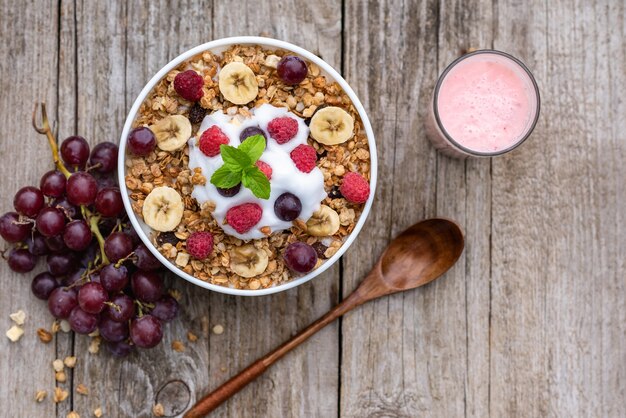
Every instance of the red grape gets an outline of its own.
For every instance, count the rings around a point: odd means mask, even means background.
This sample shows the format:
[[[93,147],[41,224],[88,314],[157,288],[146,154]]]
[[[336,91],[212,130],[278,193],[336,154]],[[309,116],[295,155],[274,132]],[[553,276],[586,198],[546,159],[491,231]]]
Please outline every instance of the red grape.
[[[148,314],[131,321],[130,332],[131,339],[138,347],[145,348],[151,348],[157,345],[161,340],[163,336],[161,321],[155,317]]]
[[[85,311],[79,306],[75,306],[68,317],[68,321],[72,330],[79,334],[88,334],[96,330],[99,320],[98,316],[91,313]]]
[[[300,199],[292,193],[286,192],[279,196],[276,200],[274,206],[274,210],[277,217],[282,220],[290,222],[296,219],[299,215],[301,211],[302,207]]]
[[[166,295],[155,303],[155,307],[151,310],[150,314],[165,322],[169,322],[177,316],[179,307],[178,302],[172,296]]]
[[[101,313],[105,306],[105,303],[108,299],[108,294],[104,288],[100,283],[88,282],[79,289],[78,294],[78,302],[81,309],[88,313],[95,314]]]
[[[51,237],[62,233],[65,226],[66,219],[61,210],[51,207],[47,207],[42,209],[36,219],[36,227],[39,232],[46,237]]]
[[[31,283],[31,289],[33,294],[38,298],[43,300],[47,300],[53,290],[57,288],[60,284],[54,276],[47,272],[44,272],[39,274],[34,277]]]
[[[162,265],[159,261],[142,242],[135,248],[134,252],[135,256],[134,263],[139,269],[146,271],[151,271],[156,270],[162,267]]]
[[[108,318],[114,321],[119,322],[125,322],[131,319],[135,314],[135,307],[133,299],[128,296],[124,294],[119,294],[111,298],[110,302],[117,306],[106,305],[104,312]]]
[[[300,273],[306,273],[312,270],[315,266],[317,262],[317,254],[313,247],[303,242],[294,242],[287,247],[284,251],[283,256],[286,265],[295,272]]]
[[[112,342],[118,342],[123,340],[127,338],[129,334],[129,330],[127,322],[116,322],[109,318],[105,316],[101,318],[100,323],[98,327],[101,335],[105,340]]]
[[[145,127],[139,127],[132,130],[129,135],[128,140],[128,144],[130,152],[136,155],[145,156],[151,153],[155,149],[156,145],[156,139],[154,134],[149,128]]]
[[[126,266],[122,265],[116,268],[115,264],[109,264],[104,266],[100,272],[100,280],[103,287],[109,292],[113,293],[118,292],[125,288],[129,281],[128,274],[128,270]]]
[[[50,253],[59,253],[67,250],[67,247],[64,242],[62,235],[55,235],[57,236],[49,237],[45,238],[45,243]]]
[[[52,291],[48,299],[48,309],[55,318],[64,319],[68,317],[73,309],[78,305],[76,293],[75,289],[69,289],[62,287],[58,287]]]
[[[106,254],[110,261],[114,263],[127,256],[132,252],[133,246],[131,237],[123,232],[114,232],[109,235],[106,239],[104,245],[104,250]]]
[[[98,191],[95,200],[95,208],[98,213],[105,217],[116,217],[123,212],[124,208],[122,197],[120,191],[117,187],[111,187],[109,188],[104,188]]]
[[[112,342],[107,341],[105,345],[111,354],[116,357],[124,357],[128,355],[135,350],[135,346],[131,344],[126,341]]]
[[[98,191],[103,190],[101,189],[112,187],[118,187],[118,185],[116,177],[109,175],[101,175],[99,176],[95,176],[96,181],[97,183]]]
[[[20,242],[27,237],[32,228],[32,224],[23,222],[21,222],[17,213],[13,212],[8,212],[0,217],[0,236],[6,241],[10,243]]]
[[[70,176],[67,182],[66,191],[69,202],[77,206],[84,205],[90,205],[94,202],[97,192],[97,184],[95,178],[90,174],[86,172],[76,172]]]
[[[90,162],[91,166],[93,166],[95,171],[102,173],[108,173],[114,171],[117,165],[118,150],[118,146],[111,142],[101,142],[94,147],[91,153]]]
[[[62,197],[54,200],[49,206],[62,210],[61,211],[65,214],[66,218],[75,219],[80,216],[80,212],[78,208],[74,205],[69,202],[66,197]]]
[[[35,232],[26,238],[25,243],[27,246],[30,253],[36,256],[40,256],[45,255],[49,252],[48,248],[46,244],[46,240],[39,232]]]
[[[60,153],[62,158],[65,163],[72,167],[84,168],[89,157],[89,146],[87,142],[83,137],[77,136],[72,136],[65,139],[62,143],[60,149]]]
[[[287,55],[280,60],[277,66],[278,75],[283,82],[288,85],[296,85],[303,81],[307,75],[307,67],[305,62],[300,58],[296,56],[291,56]]]
[[[83,251],[88,247],[92,239],[92,233],[87,223],[83,220],[73,220],[66,225],[63,235],[63,239],[66,246],[70,249],[76,251]]]
[[[85,268],[79,268],[74,270],[65,277],[61,281],[63,285],[68,287],[70,286],[78,291],[84,282],[82,277],[86,270]]]
[[[44,194],[38,189],[32,186],[28,186],[20,189],[16,194],[13,201],[14,206],[17,212],[28,217],[32,218],[37,215],[44,205]]]
[[[135,272],[131,278],[131,287],[134,295],[142,301],[150,303],[155,302],[162,297],[164,290],[163,282],[160,276],[153,272],[138,270],[140,271]]]
[[[76,262],[73,253],[69,253],[55,254],[51,254],[47,256],[47,260],[48,270],[52,275],[57,276],[62,276],[68,274],[75,266]]]
[[[10,268],[14,271],[20,273],[25,273],[31,271],[35,267],[37,260],[36,256],[32,254],[26,249],[22,249],[14,248],[9,253],[7,261]]]
[[[43,194],[50,197],[57,198],[62,196],[65,194],[66,182],[66,178],[60,171],[52,170],[43,175],[40,182],[40,188]]]

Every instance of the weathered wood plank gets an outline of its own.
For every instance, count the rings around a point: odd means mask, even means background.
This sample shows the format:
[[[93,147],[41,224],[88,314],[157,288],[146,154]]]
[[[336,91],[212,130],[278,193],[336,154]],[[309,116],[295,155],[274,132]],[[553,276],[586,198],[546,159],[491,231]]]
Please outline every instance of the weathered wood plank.
[[[19,188],[28,185],[38,186],[40,178],[44,171],[53,167],[46,143],[31,127],[31,115],[35,101],[46,100],[51,117],[56,117],[57,101],[57,63],[58,9],[55,1],[18,3],[10,1],[0,1],[0,75],[0,125],[2,129],[2,138],[0,142],[0,178],[3,199],[0,203],[0,213],[13,210],[12,197]],[[30,281],[35,274],[45,270],[45,260],[30,273],[23,275],[12,272],[4,261],[0,263],[0,322],[1,326],[0,347],[1,356],[0,367],[0,401],[3,416],[54,416],[56,408],[50,399],[55,383],[51,363],[56,357],[56,346],[55,342],[45,345],[38,340],[36,330],[40,327],[50,329],[52,321],[45,303],[35,298],[30,291]],[[12,343],[4,334],[13,324],[8,315],[20,309],[26,312],[25,334],[18,342]],[[39,404],[33,400],[36,390],[48,390],[48,399]],[[9,248],[9,244],[2,242],[2,248]],[[61,340],[59,347],[65,346]]]

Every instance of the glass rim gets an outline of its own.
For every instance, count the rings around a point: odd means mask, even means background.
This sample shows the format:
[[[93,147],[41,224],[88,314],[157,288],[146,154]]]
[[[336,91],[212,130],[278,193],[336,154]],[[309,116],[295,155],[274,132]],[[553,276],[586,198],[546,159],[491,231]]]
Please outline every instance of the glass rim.
[[[481,49],[462,55],[449,64],[438,78],[434,91],[433,102],[433,106],[434,116],[438,127],[444,136],[453,146],[466,153],[472,156],[481,156],[488,157],[501,155],[511,151],[524,143],[534,130],[538,122],[541,105],[539,88],[532,73],[523,62],[511,55],[502,51],[491,49]],[[512,61],[521,67],[523,71],[527,74],[534,88],[537,104],[535,115],[533,120],[526,132],[519,140],[512,145],[502,150],[494,152],[483,152],[470,149],[458,143],[445,129],[440,119],[438,108],[438,99],[439,91],[444,80],[448,74],[457,64],[466,59],[479,54],[494,54],[502,56]]]

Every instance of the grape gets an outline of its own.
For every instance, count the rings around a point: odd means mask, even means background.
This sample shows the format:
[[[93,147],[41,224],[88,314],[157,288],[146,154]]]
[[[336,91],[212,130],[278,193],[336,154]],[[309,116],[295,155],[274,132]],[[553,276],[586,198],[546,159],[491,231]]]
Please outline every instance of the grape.
[[[284,221],[290,222],[296,219],[299,215],[301,211],[302,207],[300,199],[292,193],[287,192],[279,196],[276,200],[274,206],[274,210],[278,218]]]
[[[88,313],[95,314],[101,313],[105,306],[105,303],[108,299],[108,294],[104,287],[100,283],[88,282],[79,289],[78,294],[78,302],[81,309]]]
[[[155,302],[162,297],[164,290],[163,282],[160,276],[153,272],[139,270],[132,275],[131,280],[131,287],[134,295],[142,301],[150,303]]]
[[[33,294],[38,298],[43,300],[47,300],[53,290],[57,288],[60,284],[54,276],[47,272],[44,272],[39,274],[34,277],[31,283],[31,289]]]
[[[65,217],[61,210],[51,207],[47,207],[42,209],[36,219],[36,226],[38,231],[45,237],[51,237],[62,233],[65,226]]]
[[[166,295],[155,303],[155,307],[151,310],[150,314],[165,322],[169,322],[177,316],[179,307],[177,301],[172,296]]]
[[[134,263],[139,269],[146,271],[151,271],[156,270],[162,267],[161,263],[159,261],[142,242],[135,248],[134,252],[135,256]]]
[[[66,197],[62,197],[54,200],[50,206],[54,207],[61,210],[65,214],[67,218],[74,219],[78,218],[80,213],[78,208],[74,205],[69,202]]]
[[[118,224],[118,219],[116,218],[102,218],[99,222],[99,228],[102,235],[105,236],[109,235]]]
[[[106,239],[104,245],[104,250],[106,254],[110,261],[114,263],[127,256],[132,252],[133,246],[131,237],[123,232],[114,232],[109,235]]]
[[[219,194],[225,197],[232,197],[239,193],[241,187],[241,183],[237,184],[237,185],[230,188],[222,188],[216,187],[217,190]]]
[[[61,197],[65,194],[66,182],[66,178],[60,171],[52,170],[43,175],[40,181],[40,189],[44,195],[55,198]]]
[[[31,236],[26,237],[25,243],[27,246],[30,253],[36,256],[41,256],[47,254],[49,250],[46,244],[46,240],[39,232],[34,232]]]
[[[31,271],[35,267],[37,260],[36,256],[32,254],[26,249],[19,249],[15,248],[10,251],[7,259],[9,267],[14,271],[20,273],[25,273]]]
[[[60,276],[68,274],[75,267],[76,263],[73,253],[67,252],[60,254],[51,254],[47,256],[47,260],[48,270],[53,276]]]
[[[64,278],[62,280],[62,284],[65,286],[70,287],[70,286],[78,291],[84,282],[82,277],[86,270],[85,268],[78,268],[70,273]]]
[[[163,336],[161,321],[152,315],[147,314],[132,321],[130,327],[130,333],[131,339],[136,346],[143,348],[151,348],[157,345],[161,340]]]
[[[68,317],[73,309],[78,305],[76,293],[75,289],[67,289],[63,287],[58,287],[52,291],[48,299],[48,307],[50,312],[55,318],[64,319]]]
[[[89,146],[87,142],[83,137],[77,136],[70,136],[63,141],[60,148],[60,153],[63,160],[68,165],[73,167],[84,168],[89,157]]]
[[[135,347],[136,346],[132,345],[125,341],[120,341],[118,342],[106,342],[106,346],[109,351],[113,356],[118,357],[124,357],[128,355],[134,351]]]
[[[129,331],[127,322],[116,322],[109,318],[105,316],[101,318],[100,323],[98,327],[101,335],[105,340],[112,342],[118,342],[123,340],[127,338],[129,334]]]
[[[137,233],[130,223],[129,221],[123,228],[122,231],[123,232],[130,236],[134,247],[141,243],[141,241]]]
[[[106,304],[104,311],[107,317],[116,322],[125,322],[131,319],[135,314],[135,306],[132,298],[127,295],[123,294],[117,294],[109,301],[117,307]]]
[[[101,176],[103,175],[95,177],[97,183],[98,191],[99,191],[105,188],[114,187],[118,187],[118,185],[116,177],[107,175]]]
[[[151,153],[155,149],[156,145],[156,139],[153,133],[149,128],[145,127],[139,127],[132,130],[129,135],[128,140],[129,150],[134,154],[140,156],[145,156]]]
[[[96,145],[91,152],[90,163],[94,168],[93,169],[101,173],[108,173],[114,171],[117,165],[118,147],[114,143],[108,142],[103,142]]]
[[[89,277],[90,282],[95,283],[101,284],[101,277],[99,272],[94,272],[96,273],[92,273]]]
[[[283,256],[286,265],[292,270],[298,273],[306,273],[312,270],[315,266],[317,262],[317,255],[315,249],[311,246],[303,242],[294,242],[287,247],[284,251]]]
[[[121,193],[119,189],[115,187],[110,188],[104,188],[98,191],[95,200],[95,208],[98,213],[105,217],[117,217],[124,209]]]
[[[115,264],[109,264],[104,266],[100,272],[100,280],[103,287],[109,292],[113,293],[121,291],[127,285],[129,280],[128,275],[128,270],[126,266],[122,265],[116,268]]]
[[[255,135],[259,135],[263,136],[264,139],[267,139],[265,132],[257,126],[251,126],[242,130],[240,134],[240,142],[244,142],[247,138]],[[266,142],[266,147],[267,145],[267,140]]]
[[[68,250],[64,242],[62,235],[55,235],[57,236],[49,237],[45,238],[45,242],[46,246],[51,253],[58,253]]]
[[[28,217],[32,218],[36,216],[44,205],[44,194],[38,189],[32,186],[28,186],[20,189],[16,194],[13,201],[14,206],[17,212]]]
[[[68,318],[68,321],[72,330],[79,334],[88,334],[95,331],[98,325],[98,316],[91,313],[86,312],[77,305],[71,312]]]
[[[83,251],[88,247],[92,240],[92,233],[87,223],[83,220],[73,220],[66,225],[63,235],[63,239],[66,246],[70,249],[76,251]]]
[[[0,217],[0,236],[6,241],[10,243],[20,242],[27,237],[32,228],[32,224],[21,222],[17,213],[13,212],[8,212]]]
[[[84,268],[88,267],[90,262],[92,262],[97,254],[99,254],[99,247],[96,241],[92,241],[86,250],[85,250],[79,254],[79,265]]]
[[[296,56],[291,56],[287,55],[280,60],[277,66],[278,75],[283,82],[288,85],[296,85],[303,81],[307,75],[307,67],[305,62],[300,58]]]
[[[67,182],[66,191],[69,202],[77,206],[84,205],[90,205],[94,202],[97,192],[97,184],[95,179],[91,174],[84,172],[76,172],[70,176]]]

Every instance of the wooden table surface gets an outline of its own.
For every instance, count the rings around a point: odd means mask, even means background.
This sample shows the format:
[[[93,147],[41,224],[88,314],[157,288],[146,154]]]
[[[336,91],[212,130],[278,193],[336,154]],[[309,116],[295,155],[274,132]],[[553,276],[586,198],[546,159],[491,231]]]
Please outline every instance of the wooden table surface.
[[[336,267],[311,282],[281,294],[255,298],[232,297],[206,291],[178,279],[172,282],[182,293],[182,314],[166,331],[163,345],[123,360],[87,353],[88,338],[61,333],[48,346],[39,342],[35,331],[52,323],[45,304],[30,295],[29,280],[0,265],[0,322],[3,332],[11,326],[8,314],[22,308],[27,312],[26,334],[17,344],[0,337],[0,416],[5,417],[65,417],[72,410],[87,418],[100,406],[107,417],[150,417],[153,404],[160,401],[170,417],[324,313],[355,287],[393,235],[426,216],[444,216],[456,219],[466,230],[467,247],[458,264],[442,279],[422,289],[389,297],[364,306],[322,331],[214,413],[220,417],[513,417],[626,417],[626,190],[626,8],[624,0],[437,0],[359,1],[355,0],[211,1],[32,1],[0,0],[0,156],[1,212],[12,210],[12,195],[23,185],[38,184],[40,175],[51,167],[49,152],[29,123],[34,102],[45,99],[62,137],[80,133],[90,141],[118,141],[128,109],[148,79],[174,56],[198,44],[225,36],[263,34],[296,43],[316,53],[340,71],[356,91],[372,120],[379,153],[379,179],[374,207],[359,238]],[[541,118],[533,135],[521,148],[502,158],[461,161],[438,155],[425,138],[423,124],[436,78],[446,65],[467,48],[497,48],[523,59],[535,74],[542,96]],[[55,406],[50,399],[55,384],[51,361],[75,353],[79,362],[62,386],[71,392],[69,399]],[[223,334],[203,333],[203,321],[224,326]],[[38,389],[48,390],[48,399],[38,404],[32,399]],[[186,341],[183,354],[170,349],[172,340]],[[185,340],[188,329],[201,336],[194,344]],[[79,383],[89,388],[88,397],[74,392]]]

